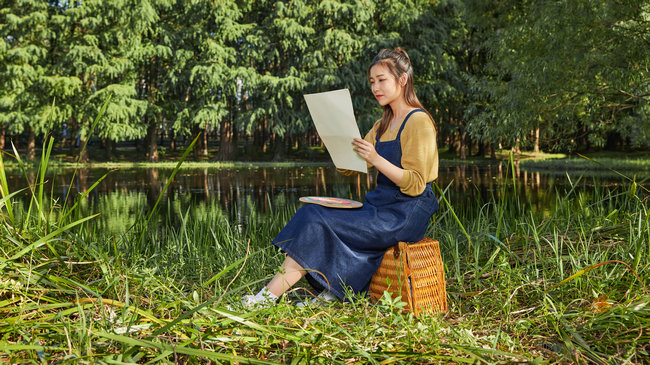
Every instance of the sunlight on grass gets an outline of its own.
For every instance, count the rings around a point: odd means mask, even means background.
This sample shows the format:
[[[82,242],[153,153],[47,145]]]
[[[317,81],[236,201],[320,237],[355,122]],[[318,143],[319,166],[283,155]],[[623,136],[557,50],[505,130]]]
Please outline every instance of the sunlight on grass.
[[[586,178],[570,180],[570,189],[556,192],[557,207],[546,215],[519,198],[517,180],[507,181],[485,205],[454,206],[443,186],[438,190],[442,204],[426,235],[439,239],[446,270],[449,312],[415,316],[399,310],[401,303],[385,299],[376,304],[363,297],[350,302],[300,308],[292,304],[308,294],[300,287],[283,298],[277,306],[249,311],[225,306],[262,286],[284,257],[269,243],[298,207],[293,203],[271,213],[273,219],[259,219],[253,206],[244,222],[231,222],[217,203],[193,205],[168,204],[166,215],[154,210],[140,214],[141,218],[104,228],[80,212],[87,193],[64,203],[48,198],[48,181],[43,179],[49,163],[46,144],[37,177],[26,181],[27,189],[9,190],[0,158],[1,193],[0,294],[0,359],[5,362],[196,363],[209,361],[237,363],[467,363],[522,362],[639,363],[648,356],[650,301],[647,289],[650,251],[649,195],[631,184],[611,187],[585,183]],[[99,214],[116,214],[123,209],[143,209],[145,203],[108,201],[96,206]],[[29,205],[12,204],[17,193],[30,194]]]

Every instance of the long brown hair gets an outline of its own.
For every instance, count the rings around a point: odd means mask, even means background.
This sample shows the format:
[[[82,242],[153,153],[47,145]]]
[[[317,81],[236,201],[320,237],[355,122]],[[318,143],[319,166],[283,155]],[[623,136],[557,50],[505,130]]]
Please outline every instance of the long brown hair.
[[[413,84],[413,71],[409,56],[400,46],[394,49],[382,49],[374,58],[367,71],[368,79],[370,76],[370,71],[373,66],[380,64],[386,66],[394,78],[398,81],[402,75],[407,74],[407,80],[403,88],[404,96],[407,105],[424,110],[429,117],[435,129],[436,125],[430,113],[422,105],[416,95]],[[381,120],[376,135],[381,137],[388,127],[394,115],[391,107],[387,104],[384,108]]]

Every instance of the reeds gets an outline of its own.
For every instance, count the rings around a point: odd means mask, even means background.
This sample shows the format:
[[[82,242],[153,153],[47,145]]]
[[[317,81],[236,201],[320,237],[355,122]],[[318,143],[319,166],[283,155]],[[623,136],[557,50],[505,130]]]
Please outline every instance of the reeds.
[[[272,217],[258,216],[253,205],[245,222],[231,222],[217,202],[160,205],[166,212],[142,211],[141,219],[104,228],[78,207],[109,214],[125,203],[109,197],[94,205],[75,199],[74,210],[47,197],[47,181],[44,177],[49,157],[46,144],[37,178],[27,183],[28,188],[12,192],[6,184],[4,169],[0,169],[2,187],[0,259],[0,359],[7,362],[190,363],[424,363],[567,362],[590,363],[642,363],[649,351],[650,297],[647,291],[650,245],[650,230],[647,193],[630,185],[608,188],[576,179],[567,191],[556,193],[557,202],[546,211],[533,209],[520,196],[516,180],[509,182],[486,204],[455,206],[443,188],[439,192],[442,204],[427,234],[439,240],[448,277],[449,313],[437,315],[424,314],[417,318],[398,310],[402,304],[386,299],[376,304],[363,297],[346,304],[297,308],[290,301],[306,292],[298,288],[274,307],[254,310],[226,309],[226,303],[236,303],[240,295],[257,290],[279,266],[283,256],[268,243],[297,209],[293,204],[272,212]],[[12,205],[14,195],[26,192],[31,195],[29,206]],[[136,197],[129,209],[147,209]]]

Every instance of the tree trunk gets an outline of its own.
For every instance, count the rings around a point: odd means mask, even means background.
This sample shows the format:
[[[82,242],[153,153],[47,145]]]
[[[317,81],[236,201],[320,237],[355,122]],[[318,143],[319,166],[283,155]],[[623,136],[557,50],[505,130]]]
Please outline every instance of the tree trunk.
[[[448,153],[453,154],[455,154],[455,148],[454,143],[453,132],[452,134],[448,134],[444,140],[443,144],[439,145],[438,146],[439,149],[443,147],[443,146],[447,146]]]
[[[260,122],[257,127],[253,132],[252,139],[252,144],[248,145],[246,150],[248,156],[258,156],[259,152],[263,152],[264,148],[262,125]]]
[[[268,133],[267,135],[268,127],[268,117],[266,116],[265,115],[264,120],[262,132],[262,144],[263,142],[262,148],[262,152],[265,153],[267,152],[268,144]]]
[[[78,170],[78,172],[77,177],[78,175],[77,182],[78,186],[77,191],[81,193],[85,193],[88,189],[88,179],[89,169],[85,168],[82,168]]]
[[[287,147],[286,144],[287,138],[285,137],[280,137],[276,135],[275,142],[273,148],[274,148],[274,152],[273,161],[281,161],[285,160],[286,156]]]
[[[521,153],[520,146],[520,140],[518,137],[515,142],[514,148],[513,146],[512,148],[512,152],[515,154],[519,154]]]
[[[467,149],[465,145],[465,144],[467,140],[467,132],[463,132],[460,134],[459,143],[459,157],[462,161],[467,159]]]
[[[199,161],[200,155],[200,151],[202,148],[203,139],[199,138],[196,143],[192,151],[194,159]],[[202,133],[201,129],[197,126],[193,126],[192,125],[190,138],[192,139],[199,135],[199,133]]]
[[[155,168],[151,169],[146,169],[146,174],[145,180],[148,187],[147,192],[147,198],[149,206],[153,206],[159,197],[162,193],[163,185],[159,177],[159,170]]]
[[[534,153],[540,153],[540,129],[538,126],[534,131]]]
[[[63,123],[62,127],[61,146],[62,147],[64,148],[68,146],[69,140],[69,130],[68,125],[67,123]]]
[[[0,127],[0,151],[3,150],[4,150],[6,142],[6,127],[3,125],[4,126]]]
[[[106,159],[112,162],[115,158],[115,154],[116,142],[110,138],[105,140],[105,145]]]
[[[85,137],[79,139],[79,146],[77,146],[81,149],[80,154],[79,161],[84,163],[89,161],[88,150],[87,148],[83,148],[86,143],[88,140],[89,136],[86,135]]]
[[[583,133],[582,134],[583,137],[582,138],[584,142],[583,141],[584,148],[586,151],[590,151],[591,147],[591,144],[589,138],[589,131],[586,125],[585,124],[582,128]],[[576,147],[580,148],[580,146],[578,146]]]
[[[150,121],[148,124],[146,139],[146,159],[151,162],[158,162],[159,158],[157,141],[158,127],[157,123],[154,121]]]
[[[489,146],[487,143],[482,142],[478,142],[478,147],[477,156],[482,157],[484,157],[486,153],[486,149],[490,147]]]
[[[208,131],[208,127],[207,124],[203,131],[202,138],[202,144],[201,142],[202,148],[202,155],[204,156],[208,156],[208,136],[207,138]]]
[[[228,161],[233,159],[234,145],[232,128],[231,127],[231,121],[223,121],[220,126],[220,136],[219,149],[217,159],[223,161]]]
[[[63,146],[69,148],[70,154],[73,155],[78,142],[77,138],[78,128],[78,124],[74,116],[72,116],[69,122],[67,127],[68,133],[68,140],[66,144]]]
[[[29,131],[27,143],[27,159],[31,161],[35,160],[35,134],[34,130],[30,126]]]
[[[175,152],[176,150],[176,137],[175,132],[172,131],[171,133],[170,142],[170,150],[171,152]]]

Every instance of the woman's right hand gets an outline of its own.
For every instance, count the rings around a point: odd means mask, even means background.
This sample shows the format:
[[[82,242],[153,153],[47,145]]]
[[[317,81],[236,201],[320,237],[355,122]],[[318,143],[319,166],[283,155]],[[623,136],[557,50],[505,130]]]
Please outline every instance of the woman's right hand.
[[[379,156],[376,151],[373,144],[363,139],[359,138],[354,138],[352,143],[354,147],[354,151],[358,153],[360,157],[361,157],[369,163],[375,165],[376,160]]]
[[[354,150],[364,159],[397,185],[399,185],[404,175],[404,170],[387,160],[377,153],[373,144],[361,138],[355,138],[352,143],[354,146]]]

